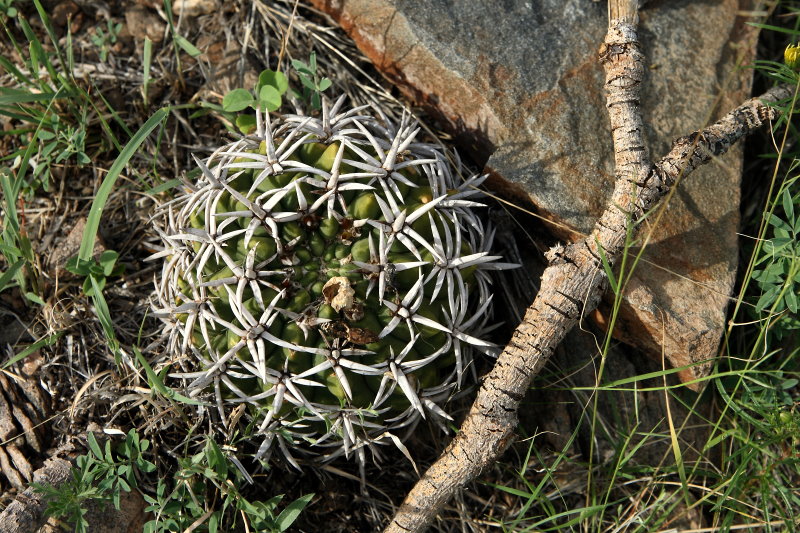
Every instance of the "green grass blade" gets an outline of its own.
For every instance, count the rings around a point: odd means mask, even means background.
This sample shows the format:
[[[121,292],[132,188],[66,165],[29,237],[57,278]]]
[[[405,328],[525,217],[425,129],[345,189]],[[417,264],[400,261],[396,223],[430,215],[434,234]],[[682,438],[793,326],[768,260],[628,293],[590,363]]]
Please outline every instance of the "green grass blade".
[[[0,252],[8,258],[9,256],[22,257],[22,251],[18,248],[8,245],[0,243]]]
[[[181,180],[175,178],[155,186],[148,189],[145,194],[153,195],[177,187],[181,184]]]
[[[586,520],[594,514],[603,511],[607,505],[594,505],[585,507],[567,510],[542,519],[535,522],[525,529],[525,531],[536,531],[536,528],[542,528],[550,523],[554,524],[554,529],[560,531],[565,530],[572,526],[580,523]],[[570,518],[565,522],[557,522],[564,518]]]
[[[152,41],[147,37],[145,37],[143,48],[143,74],[142,95],[145,106],[147,107],[149,103],[148,94],[148,88],[150,81],[150,77],[152,57]]]
[[[138,348],[139,347],[133,346],[133,350],[137,360],[142,366],[148,378],[148,381],[152,389],[153,389],[168,399],[174,400],[191,405],[207,405],[202,402],[188,398],[175,392],[175,391],[166,386],[160,376],[154,371]]]
[[[28,145],[22,158],[20,166],[17,172],[16,193],[12,198],[16,201],[17,195],[22,186],[23,179],[28,170],[29,162],[33,153],[38,147],[37,139],[42,128],[43,121],[40,121],[30,140]],[[61,93],[63,89],[59,89],[48,104],[44,114],[41,116],[46,117],[50,115],[50,111],[54,103]]]
[[[185,37],[175,34],[175,40],[179,47],[185,51],[189,55],[194,58],[202,54],[202,52],[189,41]]]
[[[288,505],[278,516],[275,523],[275,524],[280,532],[286,531],[295,521],[314,496],[314,492],[303,496]]]
[[[686,504],[690,506],[688,480],[686,473],[683,456],[676,428],[674,422],[670,401],[670,394],[667,388],[666,376],[663,379],[665,389],[664,391],[666,414],[666,418],[668,423],[670,442],[671,447],[681,483]]]
[[[144,141],[156,127],[160,125],[169,113],[169,108],[161,108],[140,128],[124,148],[112,166],[108,174],[99,188],[91,207],[78,255],[79,259],[88,261],[91,257],[95,239],[97,233],[102,212],[115,183],[121,172]]]
[[[108,122],[104,117],[105,113],[99,108],[95,100],[89,93],[82,89],[79,89],[82,96],[91,106],[96,112],[104,132],[114,145],[117,150],[121,150],[121,147]],[[93,84],[95,94],[97,94],[108,112],[117,124],[125,133],[128,137],[132,137],[133,133],[117,111],[113,108],[97,86]]]
[[[63,332],[58,332],[42,338],[32,344],[24,349],[18,354],[14,356],[3,364],[1,368],[5,369],[26,357],[42,347],[53,345],[63,334]]]
[[[12,129],[0,132],[0,137],[10,137],[14,136],[25,135],[33,132],[35,128],[29,127],[24,127],[22,128]],[[20,149],[18,149],[4,156],[0,156],[0,161],[4,161],[13,160],[17,155],[21,155],[24,151]],[[4,114],[1,108],[0,110],[0,114]]]
[[[32,302],[38,305],[43,306],[45,305],[45,301],[39,296],[36,293],[29,291],[24,294],[26,298],[27,299]]]
[[[14,64],[4,57],[0,57],[0,66],[4,70],[9,73],[15,78],[17,82],[23,85],[34,85],[31,79],[20,71]]]
[[[58,44],[59,40],[57,35],[52,25],[46,10],[43,7],[40,0],[34,0],[34,4],[50,40],[50,43],[53,47],[61,65],[65,64]],[[54,80],[60,78],[53,78]]]
[[[29,108],[25,109],[25,113],[14,112],[17,110],[12,106],[0,107],[0,114],[13,120],[17,120],[23,123],[31,123],[35,122],[38,123],[41,119],[40,114],[35,114],[35,110]],[[11,130],[9,131],[4,131],[1,135],[5,136],[8,135],[17,135]],[[7,154],[4,154],[3,160],[12,159],[14,158],[9,158]]]
[[[610,286],[615,295],[618,295],[619,286],[613,273],[613,270],[608,260],[603,248],[598,241],[597,244],[597,248],[601,258],[602,265],[609,281]]]
[[[68,72],[71,78],[75,70],[74,50],[73,45],[72,32],[70,27],[68,25],[67,31],[65,47],[67,55],[66,59]]]
[[[3,273],[0,277],[0,291],[1,293],[4,289],[24,264],[26,260],[21,259],[17,261]]]
[[[94,276],[89,276],[89,280],[93,291],[92,297],[94,304],[96,313],[101,324],[104,333],[109,343],[109,347],[117,359],[119,356],[119,343],[116,337],[114,326],[107,303],[102,293],[102,289]]]
[[[5,210],[5,216],[3,221],[4,229],[8,229],[15,234],[19,232],[19,222],[16,205],[19,189],[17,182],[12,182],[12,176],[5,172],[0,172],[0,185],[6,205]]]
[[[23,17],[19,17],[18,20],[25,34],[29,41],[29,49],[32,63],[32,67],[38,70],[38,63],[43,64],[51,80],[55,80],[59,79],[58,75],[43,46],[37,35]],[[38,74],[34,72],[34,76],[41,80],[40,87],[44,89],[49,86],[47,82],[39,78]]]
[[[760,29],[764,30],[768,30],[795,36],[798,35],[798,31],[791,28],[786,28],[767,24],[759,23],[748,22],[747,24]]]
[[[45,101],[50,101],[56,98],[56,94],[51,92],[45,93],[31,93],[27,91],[8,88],[0,88],[0,105],[9,105],[36,102]]]

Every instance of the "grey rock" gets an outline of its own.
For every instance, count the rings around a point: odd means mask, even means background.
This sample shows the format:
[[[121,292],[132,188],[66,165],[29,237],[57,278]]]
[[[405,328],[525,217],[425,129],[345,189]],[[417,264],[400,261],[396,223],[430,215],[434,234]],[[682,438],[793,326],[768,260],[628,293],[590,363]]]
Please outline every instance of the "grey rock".
[[[606,3],[586,0],[505,0],[487,3],[460,0],[310,0],[338,21],[379,69],[419,104],[427,104],[442,116],[496,176],[494,187],[553,221],[551,230],[562,239],[573,239],[590,229],[606,204],[613,184],[613,155],[603,88],[604,73],[596,58],[607,24]],[[680,373],[684,382],[706,376],[718,348],[737,263],[737,241],[741,148],[697,172],[677,188],[659,219],[653,214],[640,237],[649,242],[627,290],[614,334],[660,359],[662,350],[673,366],[698,365]],[[656,0],[647,2],[640,14],[640,33],[649,67],[643,99],[647,141],[653,158],[664,156],[674,138],[699,128],[749,96],[751,72],[736,67],[752,60],[756,33],[739,14],[751,8],[751,0]],[[607,306],[594,315],[602,326],[608,319]]]

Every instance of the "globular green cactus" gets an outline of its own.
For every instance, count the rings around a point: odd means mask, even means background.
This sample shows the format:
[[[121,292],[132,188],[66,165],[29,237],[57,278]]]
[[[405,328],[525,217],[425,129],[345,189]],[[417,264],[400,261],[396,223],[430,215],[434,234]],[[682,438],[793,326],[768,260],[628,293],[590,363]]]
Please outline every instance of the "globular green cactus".
[[[463,169],[450,163],[435,145],[414,141],[419,130],[406,115],[397,127],[378,111],[375,119],[367,106],[341,112],[343,97],[330,108],[324,104],[320,118],[286,115],[270,123],[258,114],[256,134],[218,148],[205,162],[196,161],[202,173],[196,183],[185,182],[185,192],[159,208],[164,265],[157,287],[158,314],[168,325],[170,352],[176,355],[189,394],[215,404],[222,423],[231,423],[234,408],[245,405],[243,417],[262,439],[259,457],[277,446],[293,463],[292,450],[302,449],[328,457],[355,451],[363,461],[363,446],[388,437],[395,442],[422,417],[447,418],[443,404],[463,382],[474,347],[491,353],[493,345],[480,338],[488,327],[492,297],[487,270],[510,267],[488,253],[494,235],[473,212],[481,176],[459,181],[452,173]]]

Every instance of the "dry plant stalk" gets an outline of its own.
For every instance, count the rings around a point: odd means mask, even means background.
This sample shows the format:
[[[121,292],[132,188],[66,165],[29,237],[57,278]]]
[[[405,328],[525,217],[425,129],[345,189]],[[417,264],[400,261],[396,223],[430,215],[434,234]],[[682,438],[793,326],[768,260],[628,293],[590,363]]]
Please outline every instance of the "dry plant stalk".
[[[640,88],[644,73],[643,56],[637,34],[637,0],[611,0],[609,4],[609,25],[604,44],[600,47],[600,60],[606,72],[607,103],[614,145],[616,172],[615,188],[607,207],[589,236],[565,247],[557,246],[546,254],[549,265],[542,275],[541,290],[481,387],[459,433],[411,491],[385,531],[389,533],[423,532],[457,490],[495,462],[512,442],[518,421],[517,410],[530,384],[570,329],[588,312],[597,306],[607,281],[601,258],[601,250],[612,267],[621,254],[629,227],[636,228],[636,223],[667,194],[672,186],[699,166],[726,152],[736,141],[777,117],[779,111],[763,103],[780,101],[792,96],[792,88],[785,85],[776,87],[761,96],[747,101],[707,128],[677,139],[669,153],[655,164],[649,162],[643,141],[643,126],[640,108]]]

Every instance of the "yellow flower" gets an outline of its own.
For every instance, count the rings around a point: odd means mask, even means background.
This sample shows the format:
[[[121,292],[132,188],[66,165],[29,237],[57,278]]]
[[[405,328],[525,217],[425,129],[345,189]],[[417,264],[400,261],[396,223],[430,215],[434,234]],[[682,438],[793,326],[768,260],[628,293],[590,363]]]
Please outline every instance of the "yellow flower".
[[[786,47],[784,54],[784,60],[787,65],[788,66],[793,69],[798,69],[800,66],[800,44],[794,44]]]

